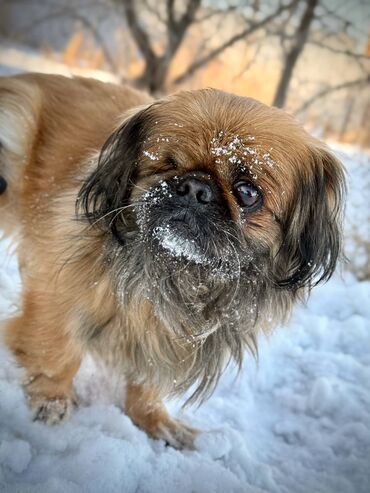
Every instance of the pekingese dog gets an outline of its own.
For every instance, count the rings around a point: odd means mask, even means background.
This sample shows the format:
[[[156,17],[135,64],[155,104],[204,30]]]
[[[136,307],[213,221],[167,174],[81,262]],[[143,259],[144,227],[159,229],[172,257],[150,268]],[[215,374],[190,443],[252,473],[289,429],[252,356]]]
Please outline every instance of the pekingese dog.
[[[256,354],[258,332],[268,331],[287,318],[295,301],[305,296],[317,282],[327,280],[334,271],[341,248],[341,224],[344,183],[343,168],[327,147],[311,136],[288,114],[252,99],[210,89],[183,92],[155,101],[130,87],[107,84],[88,79],[32,74],[0,79],[0,200],[1,226],[7,235],[17,233],[19,261],[23,282],[22,312],[6,324],[6,341],[27,373],[25,387],[35,418],[53,424],[66,417],[74,406],[73,379],[86,350],[98,355],[113,369],[123,373],[127,382],[125,410],[135,423],[154,437],[162,438],[176,447],[192,447],[196,430],[170,417],[162,403],[162,397],[183,394],[191,387],[189,401],[202,400],[211,394],[227,362],[232,358],[240,367],[246,349]]]

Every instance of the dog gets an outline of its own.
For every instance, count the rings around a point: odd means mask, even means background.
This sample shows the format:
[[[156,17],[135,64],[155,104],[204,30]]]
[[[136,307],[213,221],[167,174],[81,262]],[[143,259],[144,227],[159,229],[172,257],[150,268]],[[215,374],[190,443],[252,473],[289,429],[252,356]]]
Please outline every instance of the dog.
[[[296,301],[305,299],[314,285],[330,278],[341,255],[341,227],[345,187],[343,166],[324,144],[309,135],[291,115],[251,99],[212,89],[181,92],[157,101],[130,87],[109,84],[90,79],[31,74],[2,78],[0,82],[0,225],[5,234],[15,236],[23,287],[21,312],[6,323],[6,341],[27,375],[24,387],[35,419],[54,424],[67,417],[75,404],[73,380],[85,352],[91,352],[125,376],[127,386],[124,407],[131,420],[153,437],[162,439],[177,448],[193,446],[197,430],[171,417],[162,402],[166,396],[182,395],[189,390],[187,402],[200,402],[210,396],[229,359],[241,368],[244,352],[257,353],[257,336],[286,321]]]

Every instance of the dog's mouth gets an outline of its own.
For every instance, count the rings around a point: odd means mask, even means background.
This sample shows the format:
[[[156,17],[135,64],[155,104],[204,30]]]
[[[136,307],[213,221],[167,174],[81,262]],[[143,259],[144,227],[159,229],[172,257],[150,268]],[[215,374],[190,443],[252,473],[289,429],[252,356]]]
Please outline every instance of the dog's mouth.
[[[214,258],[201,243],[199,236],[199,231],[191,227],[188,222],[180,218],[172,218],[153,228],[152,239],[159,251],[178,259],[183,260],[200,265],[209,265],[215,262]]]
[[[179,263],[183,265],[186,271],[190,273],[193,267],[195,275],[199,275],[201,270],[206,275],[219,275],[223,278],[235,278],[240,276],[242,266],[241,259],[246,257],[241,254],[241,243],[238,239],[238,232],[231,227],[217,208],[205,212],[189,204],[185,206],[172,191],[169,184],[164,182],[158,186],[152,188],[144,195],[136,209],[136,221],[139,231],[141,241],[145,246],[145,251],[151,258],[166,274],[170,274]]]
[[[154,262],[158,262],[166,272],[176,271],[180,263],[184,268],[184,274],[194,271],[195,276],[201,272],[205,275],[218,278],[219,280],[234,279],[240,276],[242,267],[239,253],[236,247],[230,242],[226,242],[222,235],[207,228],[204,222],[195,226],[193,222],[195,218],[191,215],[189,221],[175,216],[160,221],[152,228],[150,233],[146,238],[146,242],[151,252]]]

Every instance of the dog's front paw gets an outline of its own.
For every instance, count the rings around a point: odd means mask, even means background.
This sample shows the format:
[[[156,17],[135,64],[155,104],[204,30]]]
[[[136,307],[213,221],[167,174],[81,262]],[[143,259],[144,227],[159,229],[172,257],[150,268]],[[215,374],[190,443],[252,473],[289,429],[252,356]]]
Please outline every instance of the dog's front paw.
[[[138,426],[150,436],[156,439],[162,439],[175,448],[180,449],[186,448],[189,449],[194,449],[194,442],[196,437],[199,433],[199,431],[183,423],[179,420],[174,419],[169,415],[160,398],[160,394],[156,387],[139,384],[131,384],[127,385],[126,396],[126,412],[137,426]]]
[[[157,428],[153,434],[155,438],[161,439],[165,440],[167,444],[177,449],[194,449],[194,443],[195,439],[200,432],[200,431],[185,424],[179,420],[172,419],[168,419],[158,423]]]
[[[42,421],[49,425],[57,424],[69,417],[76,404],[74,400],[68,397],[63,397],[51,399],[43,398],[37,397],[39,398],[31,398],[30,406],[33,414],[33,421]]]

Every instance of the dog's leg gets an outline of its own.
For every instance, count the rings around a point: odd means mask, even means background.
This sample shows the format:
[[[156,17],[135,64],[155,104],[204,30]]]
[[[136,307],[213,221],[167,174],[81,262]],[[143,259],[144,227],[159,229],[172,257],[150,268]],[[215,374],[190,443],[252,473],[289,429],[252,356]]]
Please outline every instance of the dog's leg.
[[[125,408],[126,412],[133,422],[145,431],[153,438],[163,439],[170,445],[178,449],[185,448],[191,449],[194,448],[194,440],[199,431],[186,425],[180,421],[172,418],[167,411],[159,396],[159,392],[153,387],[136,384],[128,384],[126,394],[126,403]]]
[[[29,398],[29,403],[35,420],[41,420],[49,424],[55,424],[68,417],[75,403],[73,388],[73,378],[80,365],[81,355],[78,345],[70,336],[66,334],[65,327],[66,320],[63,316],[50,313],[50,306],[40,306],[34,298],[33,303],[25,303],[23,314],[9,321],[6,328],[6,335],[7,343],[14,353],[20,365],[24,367],[27,373],[24,386]]]

